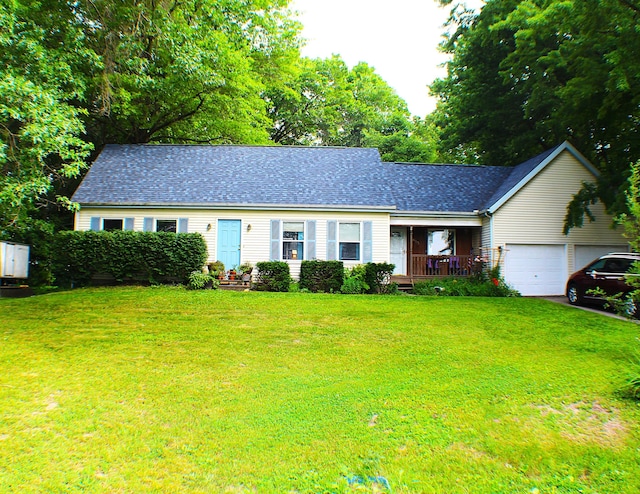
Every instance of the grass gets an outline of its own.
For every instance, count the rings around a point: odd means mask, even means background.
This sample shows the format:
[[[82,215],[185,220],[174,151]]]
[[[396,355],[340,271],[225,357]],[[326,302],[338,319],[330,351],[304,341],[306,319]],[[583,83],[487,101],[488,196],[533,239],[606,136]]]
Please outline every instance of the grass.
[[[616,394],[636,347],[637,325],[541,300],[519,298],[493,299],[356,296],[250,293],[129,287],[114,289],[85,289],[24,299],[0,299],[0,492],[378,492],[415,493],[596,492],[637,493],[640,489],[640,405]]]

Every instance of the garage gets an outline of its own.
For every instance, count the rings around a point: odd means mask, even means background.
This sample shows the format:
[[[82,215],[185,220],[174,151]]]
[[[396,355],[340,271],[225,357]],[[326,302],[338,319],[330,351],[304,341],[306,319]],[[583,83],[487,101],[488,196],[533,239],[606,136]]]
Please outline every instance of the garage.
[[[567,277],[566,246],[562,245],[507,244],[504,259],[504,278],[511,287],[517,290],[524,296],[540,296],[563,295]]]
[[[606,254],[614,252],[626,252],[629,250],[627,245],[606,245],[602,246],[592,245],[575,245],[575,252],[574,272],[579,270],[584,267],[592,261]]]

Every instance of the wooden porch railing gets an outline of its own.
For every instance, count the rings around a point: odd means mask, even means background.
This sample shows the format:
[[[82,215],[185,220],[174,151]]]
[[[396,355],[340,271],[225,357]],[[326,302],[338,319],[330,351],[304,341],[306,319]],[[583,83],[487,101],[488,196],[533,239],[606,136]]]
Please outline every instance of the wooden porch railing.
[[[422,255],[413,254],[411,261],[411,276],[469,276],[481,269],[481,263],[476,263],[471,255],[448,255],[444,256]]]

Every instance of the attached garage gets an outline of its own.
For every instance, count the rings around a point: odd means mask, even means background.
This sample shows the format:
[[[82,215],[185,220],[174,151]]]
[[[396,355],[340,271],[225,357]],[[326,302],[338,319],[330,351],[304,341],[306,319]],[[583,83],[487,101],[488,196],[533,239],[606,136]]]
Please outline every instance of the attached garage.
[[[616,245],[576,245],[575,248],[574,263],[573,272],[580,270],[592,261],[603,255],[614,252],[626,252],[629,250],[627,245],[621,244]]]
[[[505,248],[504,261],[504,276],[507,283],[525,296],[540,296],[563,295],[567,276],[567,254],[565,245],[507,244]]]

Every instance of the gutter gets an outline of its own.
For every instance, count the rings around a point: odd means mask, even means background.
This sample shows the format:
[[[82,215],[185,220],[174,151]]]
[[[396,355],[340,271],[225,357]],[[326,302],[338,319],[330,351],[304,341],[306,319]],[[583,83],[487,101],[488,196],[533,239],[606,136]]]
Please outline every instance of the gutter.
[[[80,210],[84,207],[89,208],[132,209],[130,208],[143,209],[186,209],[225,210],[243,210],[266,211],[280,210],[311,211],[350,212],[361,212],[392,213],[396,211],[396,206],[342,205],[287,204],[249,204],[227,203],[214,204],[208,203],[172,203],[120,203],[116,204],[110,203],[80,203]]]
[[[445,211],[398,211],[396,210],[390,215],[395,216],[406,216],[428,218],[456,217],[476,217],[479,215],[478,211],[474,211],[470,212],[466,211],[455,212]]]

